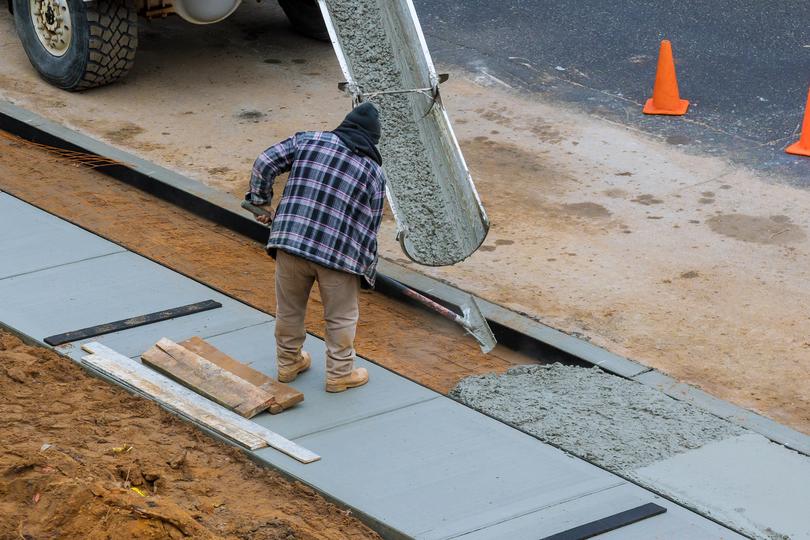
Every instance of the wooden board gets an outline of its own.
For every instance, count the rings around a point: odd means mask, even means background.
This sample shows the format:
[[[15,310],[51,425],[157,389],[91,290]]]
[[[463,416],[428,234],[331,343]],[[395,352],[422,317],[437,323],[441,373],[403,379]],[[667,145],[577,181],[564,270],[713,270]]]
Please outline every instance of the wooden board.
[[[94,354],[82,358],[83,362],[129,388],[137,390],[158,402],[170,411],[178,413],[195,421],[252,450],[265,447],[269,444],[261,437],[225,420],[210,406],[215,404],[135,361],[128,358],[124,361],[117,358],[112,358],[107,354]],[[178,388],[182,388],[185,392],[178,392]],[[217,405],[220,409],[226,410]]]
[[[274,397],[276,403],[270,407],[270,412],[275,414],[304,400],[304,394],[292,387],[280,382],[249,366],[236,360],[205,341],[200,337],[196,336],[177,344],[195,353],[226,370],[266,391]]]
[[[117,381],[125,387],[132,389],[156,401],[165,408],[202,425],[252,450],[269,446],[305,464],[319,460],[320,456],[280,435],[238,415],[135,361],[97,342],[83,344],[82,349],[93,354],[83,357],[83,362],[90,367]]]
[[[213,363],[166,338],[162,338],[157,344],[141,355],[143,362],[183,385],[247,418],[250,418],[270,407],[275,401],[272,395]]]

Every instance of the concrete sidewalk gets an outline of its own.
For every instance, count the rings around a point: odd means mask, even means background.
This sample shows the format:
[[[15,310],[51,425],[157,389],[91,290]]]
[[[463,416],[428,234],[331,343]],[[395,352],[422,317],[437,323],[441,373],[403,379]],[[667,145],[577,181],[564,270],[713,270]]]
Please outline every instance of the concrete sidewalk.
[[[262,414],[254,420],[323,456],[322,460],[305,466],[271,449],[255,451],[254,456],[356,510],[387,537],[535,539],[562,532],[651,502],[666,508],[667,512],[605,534],[605,538],[738,538],[737,534],[637,486],[362,359],[357,362],[370,370],[371,384],[339,395],[324,393],[323,342],[311,336],[306,343],[314,358],[313,368],[292,384],[306,394],[305,402],[278,416]],[[46,336],[210,299],[221,302],[222,308],[85,340],[98,341],[133,359],[163,336],[178,341],[198,334],[227,353],[274,377],[273,318],[10,196],[0,192],[0,321],[42,343]],[[83,356],[79,341],[56,348],[76,360]]]

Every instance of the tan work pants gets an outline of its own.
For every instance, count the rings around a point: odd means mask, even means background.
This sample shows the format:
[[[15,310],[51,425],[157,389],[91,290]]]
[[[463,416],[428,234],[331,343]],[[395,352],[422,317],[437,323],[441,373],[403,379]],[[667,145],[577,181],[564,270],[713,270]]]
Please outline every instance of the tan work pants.
[[[322,300],[326,330],[326,342],[327,352],[326,371],[329,378],[341,377],[352,373],[355,354],[353,345],[359,315],[358,298],[360,286],[360,276],[329,269],[278,249],[276,261],[275,280],[277,307],[275,332],[278,365],[283,367],[293,365],[298,361],[306,335],[305,321],[306,307],[313,283],[317,280]]]

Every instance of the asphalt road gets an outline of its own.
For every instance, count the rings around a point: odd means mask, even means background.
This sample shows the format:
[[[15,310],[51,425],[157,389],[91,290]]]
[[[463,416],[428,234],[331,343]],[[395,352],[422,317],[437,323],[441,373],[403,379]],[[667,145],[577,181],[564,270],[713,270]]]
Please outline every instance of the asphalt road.
[[[720,0],[683,0],[679,2],[655,0],[532,0],[482,1],[414,0],[435,61],[462,65],[472,71],[483,71],[513,87],[569,102],[594,114],[639,127],[695,151],[721,155],[759,169],[779,174],[785,181],[810,186],[810,160],[785,155],[781,150],[797,139],[810,83],[810,1]],[[673,41],[681,95],[692,102],[688,114],[682,118],[643,117],[640,106],[651,95],[659,44],[664,37]]]

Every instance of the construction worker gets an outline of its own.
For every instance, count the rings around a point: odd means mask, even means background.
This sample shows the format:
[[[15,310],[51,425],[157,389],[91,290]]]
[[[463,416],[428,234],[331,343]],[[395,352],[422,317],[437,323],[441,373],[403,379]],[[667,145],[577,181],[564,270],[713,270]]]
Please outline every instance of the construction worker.
[[[336,130],[329,132],[301,132],[265,150],[254,163],[247,200],[256,205],[270,205],[277,175],[290,171],[288,179],[272,222],[267,252],[276,259],[275,284],[277,304],[275,334],[277,350],[278,381],[291,382],[311,365],[311,355],[302,349],[306,337],[305,314],[310,291],[315,281],[319,284],[326,325],[326,392],[340,392],[369,382],[366,368],[354,368],[354,339],[359,315],[358,296],[361,286],[373,286],[376,272],[377,254],[377,235],[383,211],[386,178],[381,167],[382,159],[377,147],[381,133],[378,111],[372,103],[363,103],[352,110]],[[258,221],[269,225],[271,218],[257,216]]]

